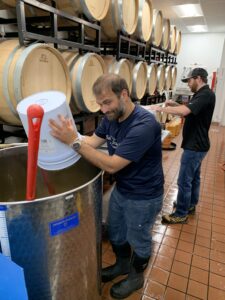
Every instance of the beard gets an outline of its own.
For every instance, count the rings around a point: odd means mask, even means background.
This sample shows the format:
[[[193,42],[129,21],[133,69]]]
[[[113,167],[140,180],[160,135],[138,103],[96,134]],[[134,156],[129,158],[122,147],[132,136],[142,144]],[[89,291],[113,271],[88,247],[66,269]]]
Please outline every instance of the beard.
[[[190,87],[192,93],[193,91],[193,93],[197,92],[197,84],[196,83],[192,83],[194,84]]]
[[[120,102],[119,107],[109,112],[105,113],[105,114],[109,121],[118,121],[125,113],[125,108],[124,104]]]

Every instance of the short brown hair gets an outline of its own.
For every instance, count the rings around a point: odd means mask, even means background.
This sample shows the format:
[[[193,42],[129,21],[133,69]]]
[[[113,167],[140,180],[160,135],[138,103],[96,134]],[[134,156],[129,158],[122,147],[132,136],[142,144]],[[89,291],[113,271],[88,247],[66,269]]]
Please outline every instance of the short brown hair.
[[[129,89],[126,81],[118,75],[114,74],[105,74],[101,76],[95,81],[95,82],[93,86],[93,92],[95,95],[99,95],[105,90],[110,90],[118,96],[116,97],[120,97],[121,93],[124,89],[127,90],[127,91],[129,97]]]

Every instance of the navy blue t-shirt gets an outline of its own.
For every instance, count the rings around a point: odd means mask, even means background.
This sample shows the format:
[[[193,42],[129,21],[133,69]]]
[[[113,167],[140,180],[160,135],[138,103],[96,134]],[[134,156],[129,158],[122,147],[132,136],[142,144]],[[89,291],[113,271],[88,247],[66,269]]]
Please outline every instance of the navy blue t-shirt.
[[[109,121],[106,116],[102,120],[95,132],[96,135],[102,138],[106,139],[108,148],[109,155],[117,155],[131,161],[129,165],[117,172],[115,176],[118,191],[125,195],[130,199],[143,200],[157,197],[163,194],[163,187],[164,179],[162,167],[161,134],[161,129],[160,125],[152,114],[140,106],[135,106],[134,110],[127,119],[121,122],[115,121]]]

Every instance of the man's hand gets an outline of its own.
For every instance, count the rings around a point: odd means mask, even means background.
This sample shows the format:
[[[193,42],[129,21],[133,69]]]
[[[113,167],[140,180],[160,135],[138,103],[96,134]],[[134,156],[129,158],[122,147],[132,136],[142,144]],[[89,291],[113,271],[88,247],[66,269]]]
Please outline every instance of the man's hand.
[[[149,110],[161,112],[162,110],[161,106],[157,105],[150,105],[149,108]]]
[[[170,99],[169,99],[164,102],[165,104],[165,106],[174,106],[172,107],[176,106],[179,106],[179,103],[176,102]]]
[[[54,121],[56,120],[50,119],[49,121],[49,125],[52,130],[50,131],[51,135],[58,139],[62,142],[66,144],[71,145],[78,136],[77,133],[74,128],[73,124],[73,120],[69,119],[67,119],[61,115],[59,115],[58,118],[59,118],[59,122]]]

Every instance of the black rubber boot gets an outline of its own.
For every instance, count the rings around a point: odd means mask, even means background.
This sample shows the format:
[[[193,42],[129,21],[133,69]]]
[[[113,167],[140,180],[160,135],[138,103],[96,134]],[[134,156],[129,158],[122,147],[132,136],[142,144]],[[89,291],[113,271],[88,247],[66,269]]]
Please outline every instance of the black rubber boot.
[[[134,252],[132,266],[127,278],[113,285],[110,291],[111,296],[114,298],[118,299],[122,299],[127,297],[133,293],[135,291],[143,287],[144,283],[144,271],[147,267],[149,259],[149,256],[148,258],[144,258],[138,257]]]
[[[118,245],[112,244],[112,246],[113,250],[116,256],[116,263],[113,265],[102,269],[102,282],[107,282],[112,280],[120,275],[124,275],[129,273],[130,269],[131,253],[131,249],[129,244],[127,243],[126,243],[122,245]]]

